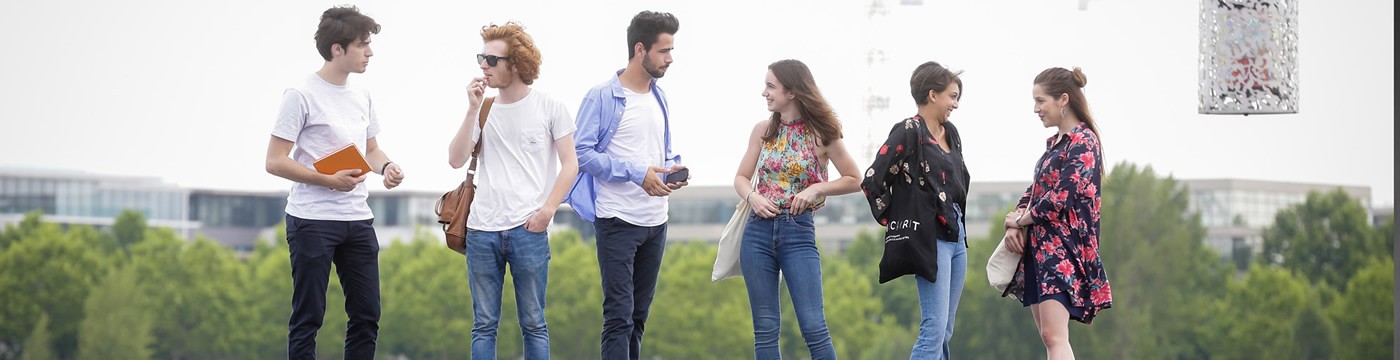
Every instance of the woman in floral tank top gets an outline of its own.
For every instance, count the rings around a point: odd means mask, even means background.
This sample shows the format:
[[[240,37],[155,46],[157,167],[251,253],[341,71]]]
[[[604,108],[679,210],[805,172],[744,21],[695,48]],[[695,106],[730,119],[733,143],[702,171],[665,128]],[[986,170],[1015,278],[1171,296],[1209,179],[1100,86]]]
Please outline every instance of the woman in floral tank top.
[[[1074,359],[1069,341],[1068,319],[1089,324],[1100,311],[1111,307],[1112,297],[1107,275],[1098,251],[1100,220],[1100,191],[1104,172],[1098,129],[1089,112],[1082,88],[1087,81],[1083,73],[1077,66],[1073,71],[1062,68],[1049,68],[1035,78],[1033,88],[1034,108],[1044,128],[1057,128],[1058,133],[1046,140],[1046,150],[1037,162],[1032,183],[1019,202],[1017,209],[1006,216],[1005,223],[1007,236],[1003,239],[1009,251],[1022,255],[1022,261],[1006,292],[1021,300],[1024,305],[1030,307],[1049,359]]]
[[[822,207],[826,196],[848,194],[858,190],[859,178],[858,169],[843,144],[840,123],[817,87],[807,66],[798,60],[783,60],[770,64],[762,94],[767,101],[771,117],[755,125],[734,181],[735,190],[752,208],[740,247],[740,265],[750,301],[755,335],[755,359],[780,359],[778,346],[780,317],[779,290],[779,272],[785,279],[802,335],[807,343],[812,359],[836,359],[825,320],[820,257],[816,243],[812,212]],[[835,165],[841,176],[834,181],[827,181],[828,162]],[[750,182],[756,175],[758,184],[751,189]]]

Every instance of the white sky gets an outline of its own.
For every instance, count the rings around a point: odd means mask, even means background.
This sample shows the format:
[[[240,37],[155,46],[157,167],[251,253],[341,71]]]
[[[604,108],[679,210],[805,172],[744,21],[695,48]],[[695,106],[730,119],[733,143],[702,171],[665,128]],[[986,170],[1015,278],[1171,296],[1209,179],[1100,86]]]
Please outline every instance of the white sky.
[[[673,65],[661,84],[670,95],[674,145],[692,169],[695,184],[730,184],[751,125],[767,117],[760,93],[767,64],[787,57],[805,61],[844,122],[847,142],[862,169],[868,164],[868,140],[881,140],[891,124],[915,112],[907,85],[912,68],[929,59],[966,72],[963,102],[952,118],[962,131],[974,181],[1027,180],[1051,130],[1041,128],[1032,112],[1031,79],[1047,66],[1082,67],[1090,79],[1085,94],[1102,129],[1108,162],[1130,161],[1181,178],[1236,178],[1371,186],[1375,205],[1394,204],[1394,2],[1386,0],[1299,1],[1300,114],[1230,116],[1197,114],[1198,1],[1094,0],[1081,12],[1077,0],[925,1],[923,6],[907,7],[888,0],[889,14],[870,20],[863,1],[714,1],[547,1],[362,2],[355,4],[383,25],[368,72],[350,79],[372,91],[381,123],[380,144],[406,171],[405,189],[446,191],[465,174],[446,165],[446,148],[466,109],[465,83],[479,72],[472,56],[480,50],[479,28],[486,23],[519,20],[535,38],[545,58],[536,89],[557,97],[575,111],[585,91],[625,65],[625,28],[631,16],[644,9],[673,12],[681,21]],[[337,3],[305,1],[3,1],[0,20],[9,31],[0,65],[0,166],[73,169],[102,174],[153,176],[187,187],[258,190],[285,189],[290,183],[263,172],[265,150],[283,88],[293,85],[322,65],[311,38],[321,11]],[[890,111],[866,114],[861,100],[872,92],[890,97]],[[865,55],[870,48],[883,48],[886,62],[868,68]]]

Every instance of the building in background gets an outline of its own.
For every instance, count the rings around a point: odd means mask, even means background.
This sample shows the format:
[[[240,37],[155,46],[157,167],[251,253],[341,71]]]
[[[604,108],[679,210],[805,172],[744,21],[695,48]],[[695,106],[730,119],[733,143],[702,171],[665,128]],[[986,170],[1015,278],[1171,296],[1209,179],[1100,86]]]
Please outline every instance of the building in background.
[[[1370,187],[1355,186],[1230,179],[1181,180],[1189,189],[1191,211],[1200,214],[1201,221],[1207,232],[1204,242],[1219,253],[1223,259],[1233,261],[1239,264],[1246,263],[1261,251],[1263,230],[1274,223],[1276,213],[1284,208],[1305,202],[1309,191],[1328,192],[1340,188],[1352,197],[1358,200],[1368,213],[1368,218],[1373,218]]]
[[[252,250],[257,240],[273,241],[275,228],[284,221],[286,191],[240,191],[182,188],[153,177],[106,176],[78,172],[0,168],[0,226],[18,223],[28,211],[41,210],[47,221],[70,225],[111,226],[119,212],[129,208],[143,213],[151,226],[171,228],[188,240],[200,234],[244,254]],[[1393,208],[1372,210],[1370,187],[1231,179],[1180,180],[1180,184],[1189,188],[1190,210],[1199,214],[1207,233],[1203,242],[1218,252],[1224,261],[1250,259],[1260,250],[1263,229],[1271,224],[1278,210],[1304,202],[1309,191],[1329,191],[1339,188],[1359,200],[1374,221],[1393,216]],[[730,186],[690,186],[671,195],[668,234],[672,240],[715,242],[740,199]],[[434,208],[441,193],[399,190],[371,192],[368,203],[375,215],[375,229],[383,246],[397,239],[410,242],[419,233],[440,242],[443,237]],[[872,219],[866,200],[857,193],[827,198],[825,207],[813,215],[819,240],[824,249],[841,251],[863,231],[877,236],[881,229]],[[1028,184],[1023,182],[972,182],[968,197],[967,230],[970,238],[985,237],[1006,212],[1015,205]],[[593,226],[578,219],[567,206],[562,206],[556,215],[553,230],[576,229],[587,239],[593,238]]]
[[[276,227],[284,221],[287,191],[243,191],[182,188],[153,177],[110,176],[71,171],[0,168],[0,227],[19,223],[29,211],[40,210],[44,215],[44,220],[65,225],[86,225],[101,229],[111,226],[122,211],[129,209],[143,213],[149,226],[170,228],[187,240],[203,235],[241,253],[251,252],[258,239],[272,240]],[[387,246],[394,239],[411,240],[416,231],[424,231],[441,238],[442,234],[438,231],[434,206],[441,193],[394,190],[372,192],[368,202],[376,217],[376,231],[381,243]]]
[[[188,239],[199,226],[191,220],[188,206],[190,191],[162,181],[155,177],[110,176],[71,171],[64,171],[0,168],[0,224],[14,224],[22,220],[25,213],[36,210],[42,211],[47,221],[63,224],[96,226],[100,228],[110,226],[124,209],[133,209],[144,214],[149,225],[170,228]]]

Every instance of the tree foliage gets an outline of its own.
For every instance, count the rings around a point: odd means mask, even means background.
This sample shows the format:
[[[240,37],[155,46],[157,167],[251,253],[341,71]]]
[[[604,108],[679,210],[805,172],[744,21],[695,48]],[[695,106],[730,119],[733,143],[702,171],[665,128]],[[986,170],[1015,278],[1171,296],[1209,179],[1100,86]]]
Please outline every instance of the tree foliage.
[[[1393,218],[1372,227],[1363,206],[1339,192],[1312,194],[1306,202],[1282,211],[1265,233],[1265,253],[1242,273],[1201,243],[1206,231],[1187,205],[1187,188],[1149,168],[1120,163],[1104,183],[1100,251],[1113,287],[1114,307],[1101,313],[1092,326],[1071,322],[1071,341],[1079,359],[1206,359],[1305,358],[1370,359],[1394,357],[1394,295]],[[109,230],[51,224],[35,213],[0,232],[0,354],[0,359],[39,358],[285,359],[291,292],[290,262],[284,227],[278,226],[271,239],[260,239],[251,253],[239,255],[204,238],[186,240],[167,229],[148,227],[137,212],[128,212]],[[382,317],[378,350],[382,358],[459,359],[469,352],[472,311],[464,259],[426,230],[409,239],[395,239],[380,252]],[[753,339],[751,316],[742,278],[711,283],[708,276],[717,250],[711,243],[676,241],[668,243],[641,356],[648,359],[751,358]],[[883,285],[876,282],[883,247],[879,226],[871,225],[840,253],[822,253],[825,312],[834,346],[842,359],[906,359],[919,329],[918,295],[910,276]],[[968,271],[952,340],[954,357],[972,359],[1041,358],[1045,352],[1028,309],[987,286],[984,264],[1004,231],[993,222],[988,237],[969,239]],[[551,234],[552,257],[546,307],[554,358],[598,358],[602,297],[595,246],[572,230]],[[319,357],[341,358],[346,320],[341,286],[334,270],[329,278],[325,320],[317,338]],[[501,358],[520,358],[522,349],[512,286],[505,286],[497,352]],[[808,356],[790,306],[784,306],[780,348],[787,358]]]
[[[96,285],[84,303],[85,317],[80,323],[79,332],[79,342],[77,358],[81,360],[120,359],[150,359],[153,354],[151,347],[155,341],[152,333],[153,323],[147,299],[143,297],[134,268],[130,267],[112,268],[100,283]]]
[[[145,215],[139,211],[131,210],[124,210],[116,218],[110,230],[118,246],[122,249],[127,249],[144,238],[147,229]]]
[[[1325,193],[1314,192],[1308,194],[1307,199],[1303,204],[1284,209],[1276,214],[1275,223],[1264,231],[1263,252],[1259,260],[1267,264],[1284,267],[1305,275],[1315,282],[1341,287],[1361,267],[1374,257],[1390,257],[1392,247],[1385,245],[1390,236],[1380,233],[1371,227],[1369,215],[1359,202],[1340,189]]]
[[[76,349],[78,324],[83,318],[83,303],[95,281],[105,273],[106,262],[103,257],[89,247],[92,231],[62,231],[56,224],[25,222],[16,231],[20,232],[19,237],[0,253],[0,305],[0,340],[0,344],[18,345],[22,343],[45,313],[49,322],[46,330],[51,337],[58,358],[72,357]],[[5,346],[0,348],[9,349],[21,346]],[[3,354],[8,358],[15,354]]]
[[[1335,321],[1335,328],[1345,332],[1346,340],[1336,348],[1339,359],[1385,359],[1394,357],[1394,274],[1395,267],[1393,259],[1375,259],[1362,268],[1348,281],[1344,292],[1328,309],[1330,317]]]
[[[22,360],[49,360],[58,359],[54,353],[52,341],[49,330],[49,317],[46,313],[41,313],[23,348],[23,353],[20,358]]]

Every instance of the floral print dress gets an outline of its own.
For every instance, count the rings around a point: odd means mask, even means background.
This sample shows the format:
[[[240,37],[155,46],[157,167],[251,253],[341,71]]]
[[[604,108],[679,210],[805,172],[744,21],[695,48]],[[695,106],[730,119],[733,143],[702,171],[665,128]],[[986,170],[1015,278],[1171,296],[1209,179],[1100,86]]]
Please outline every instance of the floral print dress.
[[[1097,135],[1082,123],[1067,134],[1047,138],[1047,149],[1038,162],[1033,182],[1019,201],[1018,208],[1030,209],[1035,224],[1028,227],[1029,244],[1007,292],[1016,296],[1026,306],[1049,300],[1061,301],[1074,320],[1089,324],[1100,310],[1111,308],[1112,296],[1108,278],[1098,251],[1100,223],[1101,152]]]
[[[793,197],[811,185],[826,181],[828,176],[827,167],[818,160],[815,136],[802,120],[798,119],[790,123],[781,123],[778,128],[778,134],[774,140],[765,144],[759,155],[758,181],[755,191],[780,208],[788,208]],[[810,211],[815,211],[824,205],[824,196],[811,206]]]

